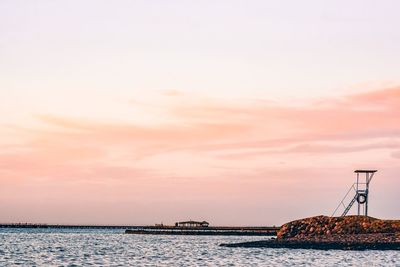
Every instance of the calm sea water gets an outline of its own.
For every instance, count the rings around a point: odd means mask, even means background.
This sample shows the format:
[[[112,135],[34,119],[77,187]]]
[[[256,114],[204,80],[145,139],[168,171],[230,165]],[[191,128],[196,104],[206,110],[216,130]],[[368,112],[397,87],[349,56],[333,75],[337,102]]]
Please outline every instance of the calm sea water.
[[[238,242],[259,240],[264,237],[232,237],[210,236],[161,236],[139,235],[125,235],[122,230],[70,230],[48,229],[0,229],[0,266],[13,266],[17,265],[28,266],[121,266],[400,266],[400,251],[364,251],[360,252],[346,251],[293,250],[285,249],[233,248],[218,247],[219,243]]]

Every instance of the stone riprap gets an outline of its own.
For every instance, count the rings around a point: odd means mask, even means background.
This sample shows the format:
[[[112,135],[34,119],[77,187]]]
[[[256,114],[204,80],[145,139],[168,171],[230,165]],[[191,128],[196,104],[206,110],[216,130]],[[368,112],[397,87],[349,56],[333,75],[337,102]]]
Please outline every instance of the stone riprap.
[[[365,216],[351,216],[339,217],[317,216],[315,217],[311,217],[290,222],[283,225],[280,229],[277,234],[278,239],[296,238],[301,239],[313,237],[328,237],[332,235],[345,235],[362,234],[385,233],[393,233],[400,232],[400,220],[382,220]]]
[[[382,220],[364,216],[329,217],[327,216],[317,216],[293,221],[283,225],[278,232],[276,239],[230,244],[221,244],[221,246],[230,247],[256,247],[279,248],[316,249],[367,250],[367,249],[380,250],[400,250],[400,220]]]

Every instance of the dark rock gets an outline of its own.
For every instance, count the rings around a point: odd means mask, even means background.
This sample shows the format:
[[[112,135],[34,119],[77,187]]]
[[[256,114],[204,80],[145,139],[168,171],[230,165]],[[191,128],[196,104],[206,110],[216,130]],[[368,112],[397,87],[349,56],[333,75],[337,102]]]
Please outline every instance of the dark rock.
[[[220,244],[224,247],[246,247],[250,248],[254,247],[259,248],[261,247],[266,248],[281,248],[304,249],[309,249],[328,250],[332,249],[343,250],[400,250],[400,238],[394,234],[370,234],[348,235],[342,235],[327,239],[325,238],[295,239],[292,238],[288,239],[281,239],[257,241],[231,244]]]
[[[357,234],[380,233],[391,233],[400,232],[400,221],[388,220],[380,220],[375,218],[363,216],[330,217],[326,216],[318,216],[314,217],[308,218],[290,222],[282,226],[277,235],[278,239],[292,238],[301,237],[301,238],[308,237],[344,234]]]
[[[374,249],[385,250],[387,249],[400,250],[400,220],[380,220],[375,218],[363,216],[330,217],[326,216],[317,216],[294,221],[283,225],[277,233],[277,239],[235,244],[223,244],[223,246],[232,247],[258,247],[281,248],[323,249],[333,249],[356,250]]]

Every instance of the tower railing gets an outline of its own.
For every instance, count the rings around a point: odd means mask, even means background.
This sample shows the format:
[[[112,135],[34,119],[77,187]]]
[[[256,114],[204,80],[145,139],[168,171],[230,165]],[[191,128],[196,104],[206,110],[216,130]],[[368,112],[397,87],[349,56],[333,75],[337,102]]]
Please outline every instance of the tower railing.
[[[368,216],[368,203],[369,185],[374,175],[377,170],[356,170],[357,178],[356,183],[354,183],[349,189],[332,214],[332,217],[338,212],[341,207],[345,208],[340,216],[346,216],[353,206],[356,201],[357,203],[357,215],[360,215]],[[365,182],[360,181],[360,173],[365,175]],[[349,201],[348,198],[353,195],[353,196]],[[361,210],[364,212],[361,214]]]

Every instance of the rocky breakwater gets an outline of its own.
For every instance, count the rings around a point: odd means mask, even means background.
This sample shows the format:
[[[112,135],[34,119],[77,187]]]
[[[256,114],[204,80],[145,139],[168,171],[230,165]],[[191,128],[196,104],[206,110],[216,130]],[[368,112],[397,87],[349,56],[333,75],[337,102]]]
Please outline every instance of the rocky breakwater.
[[[327,216],[317,216],[294,221],[293,221],[283,225],[277,233],[277,239],[283,239],[294,238],[298,239],[323,238],[327,238],[338,235],[370,234],[383,233],[387,234],[392,233],[400,233],[400,220],[382,220],[370,217],[362,216],[329,217]]]
[[[364,216],[329,217],[327,216],[317,216],[315,217],[307,218],[294,221],[284,224],[278,232],[276,239],[235,244],[224,244],[224,246],[257,247],[286,248],[319,249],[333,249],[356,250],[375,249],[384,250],[391,249],[400,250],[400,220],[382,220]]]

